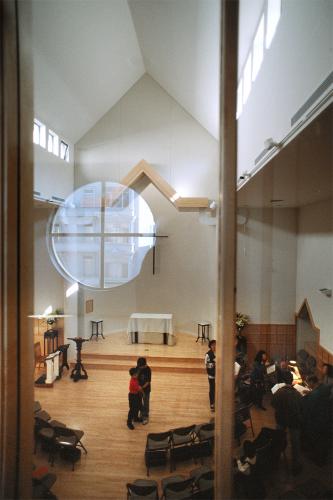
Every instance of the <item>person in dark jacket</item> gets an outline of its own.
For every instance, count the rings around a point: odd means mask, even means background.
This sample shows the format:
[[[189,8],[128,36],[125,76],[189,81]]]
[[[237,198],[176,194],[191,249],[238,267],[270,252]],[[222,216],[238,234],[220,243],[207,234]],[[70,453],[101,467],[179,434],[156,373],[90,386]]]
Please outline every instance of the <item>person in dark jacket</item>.
[[[302,423],[302,410],[301,399],[302,397],[299,392],[292,387],[293,377],[291,372],[287,372],[285,375],[285,381],[286,385],[277,390],[273,396],[272,401],[272,405],[275,410],[275,418],[278,429],[288,430],[289,432],[292,455],[292,471],[294,475],[301,473],[302,467],[300,460],[300,435]]]
[[[209,393],[210,407],[211,411],[215,411],[215,357],[216,341],[212,339],[209,343],[209,350],[205,356],[205,362],[209,385]]]
[[[253,401],[257,407],[263,410],[267,410],[263,405],[263,398],[265,391],[265,383],[266,367],[268,364],[268,358],[266,352],[261,349],[256,355],[254,361],[252,369],[250,376],[252,391],[252,397]]]
[[[142,400],[141,413],[142,421],[143,425],[147,424],[149,419],[150,402],[151,384],[151,368],[147,364],[146,358],[140,357],[137,361],[138,377],[138,381],[140,386],[142,390]]]
[[[301,401],[303,413],[303,442],[311,454],[311,458],[319,465],[326,464],[328,453],[332,446],[332,426],[331,403],[330,398],[331,392],[329,386],[319,382],[317,376],[313,375],[307,378],[307,383],[311,390],[303,397]]]

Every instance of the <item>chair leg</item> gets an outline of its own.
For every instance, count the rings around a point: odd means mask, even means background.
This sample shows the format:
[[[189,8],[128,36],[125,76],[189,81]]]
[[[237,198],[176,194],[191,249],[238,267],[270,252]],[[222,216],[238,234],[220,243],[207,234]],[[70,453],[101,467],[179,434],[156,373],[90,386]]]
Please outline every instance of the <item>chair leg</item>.
[[[78,446],[82,447],[86,454],[87,454],[87,450],[86,449],[80,440],[78,443]]]

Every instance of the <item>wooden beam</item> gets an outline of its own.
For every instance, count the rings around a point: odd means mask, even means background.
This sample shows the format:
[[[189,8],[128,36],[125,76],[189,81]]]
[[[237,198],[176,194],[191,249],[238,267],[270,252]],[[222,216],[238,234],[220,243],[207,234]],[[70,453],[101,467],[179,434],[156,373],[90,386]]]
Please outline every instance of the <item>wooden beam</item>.
[[[135,185],[141,182],[144,177],[157,188],[160,193],[178,209],[197,210],[201,208],[209,208],[209,202],[208,198],[198,197],[186,197],[182,198],[168,183],[155,169],[144,160],[142,160],[121,180],[121,184],[130,187],[135,187]]]
[[[221,148],[220,159],[220,200],[218,214],[218,320],[216,353],[217,357],[216,389],[215,454],[216,477],[215,482],[215,499],[220,500],[230,500],[233,495],[233,466],[232,461],[234,437],[234,366],[235,350],[234,341],[235,295],[236,227],[236,193],[237,149],[236,107],[237,87],[237,53],[238,31],[238,0],[222,0],[221,31],[221,83],[220,100],[221,104],[220,139]]]
[[[0,399],[1,403],[0,420],[0,498],[31,498],[32,444],[33,422],[33,342],[32,325],[28,318],[33,308],[33,254],[32,250],[33,234],[32,202],[33,184],[32,133],[33,129],[32,90],[30,48],[31,4],[30,0],[23,2],[8,0],[1,0],[0,5],[0,92],[1,125],[0,131],[1,174],[0,179],[0,287],[1,310],[0,319]]]

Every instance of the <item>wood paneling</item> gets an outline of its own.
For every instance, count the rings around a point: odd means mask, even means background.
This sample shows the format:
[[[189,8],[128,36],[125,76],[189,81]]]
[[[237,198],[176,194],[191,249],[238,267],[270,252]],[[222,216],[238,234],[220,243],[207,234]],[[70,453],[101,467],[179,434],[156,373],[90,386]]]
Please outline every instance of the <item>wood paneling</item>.
[[[265,350],[270,358],[287,358],[291,359],[295,357],[296,353],[296,326],[292,324],[248,324],[244,329],[243,333],[247,339],[248,353],[248,358],[250,363],[252,362],[256,354],[260,350]]]
[[[322,369],[323,364],[326,363],[332,365],[333,365],[333,353],[329,351],[323,347],[319,345],[317,355],[317,362],[319,371],[323,370]]]
[[[33,126],[30,46],[31,40],[30,25],[31,1],[21,2],[2,0],[0,4],[0,106],[1,113],[0,134],[1,173],[0,178],[0,300],[1,304],[0,319],[0,399],[1,403],[0,420],[0,498],[31,498],[32,442],[33,364],[33,338],[31,324],[27,316],[32,313],[33,289],[33,262],[32,245],[33,231],[32,204],[33,182],[32,145],[32,132]]]

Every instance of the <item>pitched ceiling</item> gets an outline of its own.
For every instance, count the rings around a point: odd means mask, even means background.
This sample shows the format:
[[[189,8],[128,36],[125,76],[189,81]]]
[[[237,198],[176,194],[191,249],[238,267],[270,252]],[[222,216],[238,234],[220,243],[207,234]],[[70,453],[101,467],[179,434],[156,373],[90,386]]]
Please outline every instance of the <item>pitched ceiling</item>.
[[[147,72],[189,113],[214,136],[218,139],[219,86],[219,0],[117,0],[33,0],[33,36],[35,116],[74,144]]]

